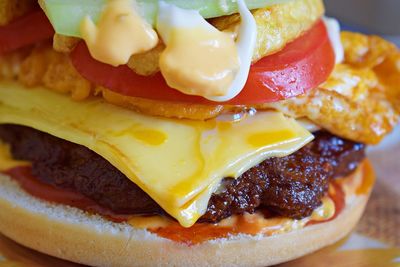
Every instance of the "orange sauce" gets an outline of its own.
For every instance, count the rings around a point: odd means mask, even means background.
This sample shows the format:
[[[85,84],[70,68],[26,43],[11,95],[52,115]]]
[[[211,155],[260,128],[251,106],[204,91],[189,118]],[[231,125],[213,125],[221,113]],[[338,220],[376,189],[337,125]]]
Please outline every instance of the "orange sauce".
[[[312,220],[307,223],[306,226],[311,225],[327,222],[335,219],[341,212],[344,208],[346,203],[345,194],[342,187],[338,183],[334,182],[332,182],[329,187],[329,191],[328,192],[329,196],[333,201],[335,205],[335,211],[334,215],[330,218],[322,221]]]
[[[359,195],[368,194],[371,190],[375,182],[376,177],[375,174],[374,170],[371,163],[367,160],[365,160],[362,165],[363,171],[362,170],[363,176],[363,178],[361,184],[356,190],[356,194]]]
[[[375,174],[373,168],[371,164],[368,160],[364,160],[359,167],[362,171],[357,172],[350,176],[336,179],[336,182],[341,185],[346,195],[351,196],[355,195],[357,196],[369,194],[374,184],[375,180]]]
[[[235,41],[227,34],[206,26],[200,25],[196,27],[172,27],[164,24],[160,29],[162,35],[164,31],[164,41],[166,44],[166,49],[161,53],[159,62],[160,70],[169,86],[189,95],[212,96],[225,96],[240,69],[240,61],[237,47]]]
[[[361,170],[349,176],[344,178],[340,178],[331,183],[328,193],[330,198],[334,201],[336,210],[334,216],[327,220],[323,221],[311,221],[306,224],[311,225],[320,223],[330,221],[336,218],[341,212],[345,208],[346,202],[346,193],[349,194],[363,195],[368,194],[371,190],[374,184],[375,180],[375,174],[372,165],[369,160],[365,160],[358,166]],[[351,191],[345,191],[343,187],[350,187]],[[359,179],[359,181],[355,180]]]
[[[105,7],[96,25],[89,16],[86,16],[81,23],[80,28],[81,34],[86,43],[93,58],[101,62],[116,66],[122,65],[128,63],[129,59],[132,55],[148,51],[155,47],[158,42],[158,38],[157,34],[153,29],[138,13],[132,5],[131,0],[110,0]]]
[[[167,226],[148,228],[149,231],[165,238],[188,245],[195,245],[210,240],[221,238],[228,238],[228,237],[240,234],[252,235],[263,234],[269,236],[277,233],[284,232],[286,228],[292,229],[301,224],[300,221],[293,220],[285,218],[268,215],[267,211],[264,215],[260,213],[253,214],[235,215],[230,218],[224,220],[217,224],[201,223],[197,223],[193,226],[189,228],[183,227],[176,222],[171,221],[169,225]]]
[[[176,242],[183,243],[189,245],[193,245],[201,243],[208,240],[227,237],[231,234],[235,234],[230,227],[222,227],[206,224],[197,223],[193,226],[189,228],[185,228],[176,223],[174,223],[167,227],[162,227],[153,229],[149,229],[149,231],[156,234],[161,237],[172,240]]]

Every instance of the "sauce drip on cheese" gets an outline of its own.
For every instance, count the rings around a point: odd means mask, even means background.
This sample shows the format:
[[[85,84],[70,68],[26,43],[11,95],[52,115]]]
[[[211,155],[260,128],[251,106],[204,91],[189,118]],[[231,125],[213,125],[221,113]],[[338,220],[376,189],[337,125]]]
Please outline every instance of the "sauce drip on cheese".
[[[0,140],[0,172],[6,171],[13,168],[18,167],[24,166],[28,166],[31,164],[28,162],[16,160],[12,158],[10,150],[8,145],[3,143]]]
[[[287,139],[285,138],[290,139],[294,137],[292,132],[290,131],[282,130],[284,131],[270,132],[258,133],[251,135],[247,138],[247,142],[251,145],[255,147],[262,146],[272,143],[276,142],[277,140],[281,140],[282,138]]]
[[[81,24],[81,34],[86,43],[93,58],[101,62],[107,63],[114,66],[122,65],[127,63],[132,55],[150,50],[156,46],[158,42],[158,38],[157,34],[153,29],[137,12],[131,0],[109,0],[103,12],[97,25],[87,15]]]

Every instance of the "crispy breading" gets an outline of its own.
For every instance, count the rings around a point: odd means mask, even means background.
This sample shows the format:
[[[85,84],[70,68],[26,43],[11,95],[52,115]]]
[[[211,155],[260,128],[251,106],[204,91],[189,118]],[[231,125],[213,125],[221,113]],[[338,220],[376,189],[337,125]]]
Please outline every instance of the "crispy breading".
[[[274,103],[262,105],[262,108],[272,108],[280,110],[290,116],[300,118],[305,117],[324,128],[337,135],[360,142],[368,144],[377,144],[398,124],[400,117],[400,52],[395,46],[379,37],[375,36],[368,36],[346,32],[341,35],[345,50],[345,62],[336,66],[334,71],[327,81],[318,88],[303,96]]]
[[[161,52],[165,49],[165,45],[161,42],[159,42],[158,45],[151,50],[146,52],[134,55],[129,59],[128,66],[139,75],[148,76],[155,74],[159,71],[159,59]],[[78,38],[55,34],[53,38],[53,47],[55,51],[63,53],[71,53],[76,46],[81,40]]]
[[[322,0],[298,0],[265,8],[257,9],[252,12],[257,24],[258,35],[256,47],[253,56],[253,63],[264,57],[280,50],[288,43],[296,39],[306,31],[312,27],[315,23],[324,13],[324,5]],[[240,24],[240,17],[237,13],[230,16],[213,19],[211,23],[221,30],[237,35],[237,31]]]
[[[380,37],[376,36],[367,36],[363,34],[348,32],[342,32],[341,35],[342,36],[341,40],[345,51],[345,63],[347,63],[354,67],[367,68],[373,68],[381,63],[392,54],[396,54],[397,49],[395,45],[389,42],[385,41]]]
[[[21,64],[19,75],[19,80],[28,87],[42,85],[52,90],[63,93],[70,93],[72,98],[75,100],[81,100],[85,99],[91,95],[92,89],[91,83],[83,78],[75,69],[70,61],[68,55],[54,51],[49,43],[35,47],[29,56]]]
[[[298,0],[276,5],[270,7],[254,10],[253,14],[257,24],[258,32],[257,42],[253,57],[253,62],[257,61],[263,57],[281,50],[285,45],[298,37],[313,26],[318,19],[324,14],[324,6],[322,0]],[[132,56],[129,61],[128,66],[137,73],[141,75],[151,75],[159,71],[159,56],[165,47],[161,42],[157,47],[148,52]],[[221,30],[230,33],[235,37],[240,24],[240,17],[238,14],[214,19],[209,21]]]
[[[346,53],[345,57],[346,57],[345,61],[353,67],[364,68],[372,68],[374,72],[377,76],[379,81],[388,101],[390,101],[395,109],[400,113],[400,53],[397,47],[393,44],[377,36],[370,36],[368,37],[362,34],[343,32],[342,35],[342,40]]]
[[[20,72],[20,68],[22,63],[25,59],[30,53],[31,52],[31,48],[24,48],[17,51],[16,51],[0,55],[0,79],[16,79],[18,76]]]
[[[0,26],[5,25],[12,21],[20,16],[24,15],[25,13],[33,8],[37,5],[37,0],[1,0],[0,3]]]
[[[69,53],[73,51],[73,50],[80,41],[80,39],[74,37],[70,37],[62,35],[56,33],[53,38],[53,47],[55,51],[63,53]]]
[[[227,108],[222,105],[211,106],[191,104],[168,102],[123,96],[105,88],[100,87],[96,88],[96,92],[100,93],[107,101],[113,104],[134,110],[143,113],[151,115],[168,117],[183,118],[190,118],[196,120],[203,120],[209,118],[213,118],[222,112],[222,111]]]
[[[159,58],[161,54],[161,52],[165,49],[165,45],[161,42],[159,42],[158,45],[151,50],[146,52],[134,55],[129,59],[128,66],[130,68],[138,74],[140,75],[147,76],[152,75],[156,73],[160,70],[159,67]]]

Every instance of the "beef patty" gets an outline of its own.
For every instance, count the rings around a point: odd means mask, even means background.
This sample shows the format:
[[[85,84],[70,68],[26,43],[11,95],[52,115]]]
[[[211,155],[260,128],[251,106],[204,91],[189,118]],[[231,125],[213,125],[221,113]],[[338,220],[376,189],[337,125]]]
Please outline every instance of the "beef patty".
[[[247,171],[237,179],[225,178],[222,182],[221,190],[213,194],[209,202],[207,212],[201,217],[200,221],[214,223],[232,215],[247,212],[253,212],[258,208],[265,208],[278,215],[294,218],[302,218],[310,215],[313,210],[321,204],[321,199],[327,192],[330,179],[350,174],[365,157],[365,146],[321,131],[316,133],[313,141],[298,151],[286,157],[268,159]],[[156,203],[143,191],[123,174],[103,158],[85,147],[57,138],[45,133],[27,127],[7,124],[0,126],[0,139],[10,144],[13,157],[17,159],[31,161],[33,174],[43,182],[61,188],[66,188],[80,192],[100,205],[108,208],[117,213],[124,214],[165,214],[161,207]]]

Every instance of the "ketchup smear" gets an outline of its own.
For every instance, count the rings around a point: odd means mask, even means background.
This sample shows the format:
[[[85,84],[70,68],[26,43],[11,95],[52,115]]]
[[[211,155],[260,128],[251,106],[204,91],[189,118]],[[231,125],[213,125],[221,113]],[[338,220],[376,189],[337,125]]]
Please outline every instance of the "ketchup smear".
[[[38,198],[52,202],[63,204],[78,208],[91,213],[99,214],[109,219],[114,222],[120,222],[127,221],[131,215],[117,214],[109,209],[102,207],[92,200],[81,194],[75,191],[67,189],[62,189],[42,182],[32,175],[32,168],[29,166],[21,166],[3,172],[8,175],[18,182],[22,188],[30,194]]]
[[[78,208],[93,214],[98,214],[114,222],[128,222],[133,215],[118,214],[97,204],[92,200],[81,194],[75,191],[66,189],[61,189],[43,182],[32,175],[32,170],[31,166],[20,166],[4,172],[18,182],[22,188],[30,194],[41,199],[48,201],[67,205]],[[210,224],[198,223],[189,228],[184,228],[175,221],[171,221],[171,224],[165,227],[154,228],[148,230],[160,236],[171,240],[189,245],[194,245],[209,240],[227,237],[233,234],[240,234],[243,227],[236,229],[233,227],[226,227]],[[324,221],[309,221],[306,226],[330,221],[336,218],[343,209],[345,205],[345,194],[341,186],[337,183],[332,183],[334,190],[330,190],[329,196],[331,197],[335,205],[335,213],[333,217]],[[249,228],[252,225],[244,225]],[[270,213],[267,217],[271,216]]]

